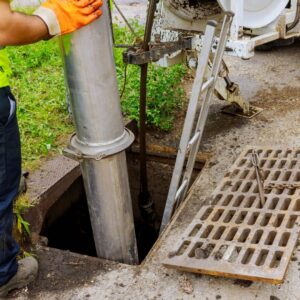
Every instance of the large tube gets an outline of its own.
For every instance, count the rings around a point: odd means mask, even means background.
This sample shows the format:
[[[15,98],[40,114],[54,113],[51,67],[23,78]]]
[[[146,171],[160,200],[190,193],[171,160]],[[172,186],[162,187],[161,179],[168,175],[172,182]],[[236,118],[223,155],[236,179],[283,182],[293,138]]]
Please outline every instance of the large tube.
[[[67,155],[80,161],[87,198],[97,253],[98,257],[131,264],[137,263],[138,259],[132,208],[125,154],[124,150],[132,143],[134,137],[131,132],[124,129],[117,84],[108,8],[105,0],[102,10],[104,14],[99,20],[69,36],[63,38],[62,48],[65,60],[65,69],[72,112],[77,133],[72,137],[69,147],[66,151]]]

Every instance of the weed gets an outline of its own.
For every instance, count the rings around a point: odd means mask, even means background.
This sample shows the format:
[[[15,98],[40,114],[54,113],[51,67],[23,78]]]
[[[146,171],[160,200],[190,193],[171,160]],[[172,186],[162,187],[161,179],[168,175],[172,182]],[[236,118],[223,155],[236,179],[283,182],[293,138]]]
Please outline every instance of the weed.
[[[14,204],[13,212],[16,217],[16,225],[15,227],[17,231],[14,235],[21,236],[25,233],[29,236],[30,236],[30,226],[28,222],[24,220],[23,215],[32,205],[30,202],[29,196],[27,194],[23,194],[19,196]]]
[[[32,205],[28,194],[20,194],[14,203],[13,209],[14,217],[14,221],[13,234],[14,238],[20,246],[20,251],[18,259],[21,259],[30,256],[34,256],[31,252],[31,237],[30,224],[24,219],[24,215]]]

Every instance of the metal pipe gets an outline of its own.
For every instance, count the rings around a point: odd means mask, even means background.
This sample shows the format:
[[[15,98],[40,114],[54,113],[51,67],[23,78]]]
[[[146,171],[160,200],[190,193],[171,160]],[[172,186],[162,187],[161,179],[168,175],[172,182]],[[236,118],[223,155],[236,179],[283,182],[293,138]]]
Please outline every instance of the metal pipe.
[[[133,142],[134,137],[132,133],[124,128],[117,83],[108,7],[105,0],[102,8],[103,16],[95,22],[71,35],[62,38],[62,48],[65,64],[65,69],[72,111],[77,134],[71,138],[70,144],[65,151],[66,155],[80,161],[87,198],[97,253],[99,257],[125,263],[134,264],[138,262],[138,258],[131,200],[125,154],[124,150]]]

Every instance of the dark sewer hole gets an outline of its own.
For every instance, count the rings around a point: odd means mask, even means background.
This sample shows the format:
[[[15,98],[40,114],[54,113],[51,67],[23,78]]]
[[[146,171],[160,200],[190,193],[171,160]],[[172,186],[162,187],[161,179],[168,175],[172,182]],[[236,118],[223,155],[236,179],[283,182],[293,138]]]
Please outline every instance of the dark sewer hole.
[[[96,257],[96,252],[90,220],[87,202],[83,186],[82,178],[80,176],[72,185],[47,212],[40,235],[48,237],[48,246],[51,247]],[[158,233],[150,227],[145,224],[141,218],[138,206],[139,186],[139,161],[137,155],[132,153],[127,156],[130,187],[132,196],[136,235],[140,262],[144,260],[148,253],[151,249],[158,237]],[[149,190],[154,203],[158,219],[161,221],[171,178],[174,162],[173,158],[170,163],[165,159],[162,161],[148,161],[149,185]],[[193,181],[194,181],[202,167],[199,164],[193,175]]]
[[[40,235],[48,237],[48,246],[50,247],[57,248],[95,257],[97,256],[89,214],[87,202],[85,195],[82,195],[81,199],[75,203],[71,205],[63,215],[59,217],[49,226],[44,226]],[[139,257],[141,261],[145,258],[155,242],[158,236],[158,233],[141,221],[136,221],[135,224]]]

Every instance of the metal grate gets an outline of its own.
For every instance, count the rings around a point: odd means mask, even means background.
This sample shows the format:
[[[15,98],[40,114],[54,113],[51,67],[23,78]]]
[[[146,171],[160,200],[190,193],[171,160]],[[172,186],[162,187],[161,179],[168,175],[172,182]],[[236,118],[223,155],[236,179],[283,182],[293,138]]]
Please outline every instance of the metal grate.
[[[265,193],[266,201],[263,207],[261,206],[255,172],[251,159],[252,149],[248,148],[240,156],[218,186],[212,195],[212,204],[202,207],[184,234],[174,251],[169,253],[169,256],[164,265],[182,270],[213,275],[268,282],[277,284],[282,282],[291,256],[299,235],[300,197],[300,149],[257,149],[261,168],[264,174],[265,182]]]

